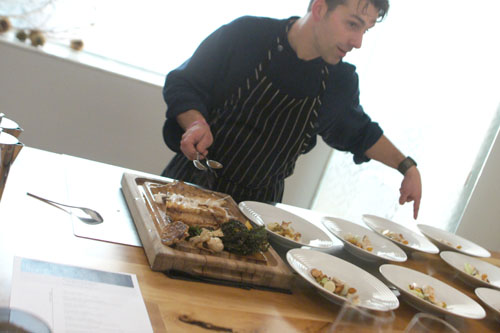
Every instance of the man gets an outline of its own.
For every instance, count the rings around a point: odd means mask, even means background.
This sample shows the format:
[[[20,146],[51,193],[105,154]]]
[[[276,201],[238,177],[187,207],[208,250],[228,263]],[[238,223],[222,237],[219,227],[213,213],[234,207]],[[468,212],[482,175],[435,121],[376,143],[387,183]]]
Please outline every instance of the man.
[[[384,17],[389,7],[388,0],[311,0],[306,16],[281,20],[252,17],[243,17],[219,28],[202,43],[191,58],[167,76],[163,95],[168,106],[167,117],[163,132],[166,144],[177,153],[163,172],[164,176],[196,183],[231,195],[236,200],[280,201],[283,195],[284,179],[292,174],[297,158],[313,148],[318,134],[333,148],[353,153],[355,164],[375,159],[402,172],[404,176],[400,190],[400,205],[414,200],[414,218],[417,218],[421,196],[421,178],[415,162],[410,158],[406,158],[383,134],[381,128],[366,115],[359,103],[358,79],[354,67],[341,59],[354,48],[360,48],[364,33]],[[224,167],[210,185],[207,175],[193,167],[191,161],[200,153],[207,158],[210,149],[210,158],[221,162]]]

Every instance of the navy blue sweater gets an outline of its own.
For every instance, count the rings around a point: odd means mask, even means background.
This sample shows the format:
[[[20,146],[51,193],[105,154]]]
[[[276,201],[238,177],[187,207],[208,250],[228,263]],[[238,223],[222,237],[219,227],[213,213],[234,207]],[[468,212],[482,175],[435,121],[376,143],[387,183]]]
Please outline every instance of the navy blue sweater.
[[[267,50],[274,46],[276,38],[284,29],[288,21],[248,16],[238,19],[218,29],[203,41],[190,59],[167,75],[163,93],[167,106],[167,119],[163,131],[164,139],[169,148],[176,152],[180,152],[179,142],[183,131],[175,120],[177,115],[191,109],[199,110],[206,119],[210,119],[212,110],[221,104],[251,73],[267,54]],[[382,130],[363,110],[359,102],[359,91],[358,78],[353,65],[343,62],[336,65],[328,65],[329,73],[326,90],[322,98],[322,105],[319,112],[316,131],[328,145],[336,149],[353,153],[355,163],[361,163],[369,160],[365,155],[365,151],[373,145],[382,135]],[[269,66],[269,75],[274,84],[297,98],[317,95],[321,82],[321,70],[326,64],[321,58],[306,61],[299,59],[286,38],[282,44],[283,48],[273,57]]]

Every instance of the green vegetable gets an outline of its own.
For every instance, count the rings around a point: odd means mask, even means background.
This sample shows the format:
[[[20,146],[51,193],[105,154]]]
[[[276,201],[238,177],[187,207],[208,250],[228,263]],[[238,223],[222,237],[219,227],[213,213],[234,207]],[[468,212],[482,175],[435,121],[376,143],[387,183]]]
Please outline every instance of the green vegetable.
[[[186,238],[188,239],[195,236],[199,236],[202,232],[202,228],[197,226],[189,226],[188,232],[189,234],[190,235]]]
[[[268,249],[269,245],[267,238],[267,233],[264,226],[255,227],[250,230],[241,222],[236,220],[230,220],[230,221],[221,225],[221,228],[224,235],[221,239],[224,245],[224,249],[232,253],[240,255],[247,255],[256,253],[260,251],[264,252]]]
[[[420,298],[425,299],[425,297],[423,293],[419,291],[415,290],[411,290],[409,291],[415,295]]]
[[[464,269],[467,274],[473,275],[474,271],[474,267],[468,263],[465,263],[464,265]]]

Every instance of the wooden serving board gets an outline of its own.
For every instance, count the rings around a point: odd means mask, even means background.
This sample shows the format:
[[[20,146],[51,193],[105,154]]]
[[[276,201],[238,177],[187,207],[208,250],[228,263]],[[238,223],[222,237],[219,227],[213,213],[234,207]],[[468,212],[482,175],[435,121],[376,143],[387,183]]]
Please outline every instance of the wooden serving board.
[[[147,178],[143,176],[128,173],[124,173],[121,182],[122,190],[152,270],[157,271],[163,271],[176,270],[199,276],[239,282],[277,288],[290,289],[294,275],[271,246],[263,255],[263,259],[256,256],[238,256],[224,251],[220,254],[214,255],[202,250],[190,248],[188,244],[183,244],[177,248],[167,246],[162,243],[154,221],[162,215],[151,201],[148,187],[151,183],[166,184],[172,180],[165,178]]]

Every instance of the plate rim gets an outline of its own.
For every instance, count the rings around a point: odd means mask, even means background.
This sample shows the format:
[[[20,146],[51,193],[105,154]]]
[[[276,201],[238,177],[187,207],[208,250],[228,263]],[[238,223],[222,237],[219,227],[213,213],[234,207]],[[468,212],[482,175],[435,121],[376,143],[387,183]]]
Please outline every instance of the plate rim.
[[[300,252],[313,253],[318,256],[322,256],[329,259],[340,262],[345,265],[349,266],[366,274],[379,283],[384,287],[392,299],[394,303],[395,307],[389,307],[384,309],[369,307],[360,304],[359,306],[366,309],[383,312],[396,310],[401,305],[397,296],[388,288],[386,284],[372,274],[368,272],[360,267],[349,262],[341,258],[322,252],[317,251],[313,249],[296,248],[289,250],[286,254],[286,258],[288,263],[293,270],[295,272],[299,275],[310,284],[315,287],[316,292],[321,292],[342,302],[347,300],[343,297],[339,296],[321,289],[322,288],[318,284],[311,281],[303,276],[303,272],[297,270],[290,262],[289,257],[293,257],[296,252]],[[312,267],[308,267],[309,271]]]
[[[487,292],[491,292],[498,293],[500,299],[500,291],[492,288],[482,287],[478,287],[474,289],[474,291],[475,295],[479,298],[482,303],[483,303],[498,316],[500,316],[500,309],[498,309],[492,306],[490,303],[485,301],[484,299],[484,295],[480,297],[480,293],[482,293],[484,289],[486,293]]]
[[[482,306],[472,298],[456,288],[441,280],[427,274],[421,272],[417,270],[406,267],[399,265],[388,264],[384,264],[379,267],[379,271],[383,277],[393,284],[400,292],[406,296],[410,296],[412,300],[418,300],[420,303],[425,304],[435,311],[442,313],[449,314],[460,317],[464,318],[475,319],[479,320],[486,317],[486,312]],[[472,304],[476,304],[482,311],[482,316],[472,316],[466,315],[451,311],[445,308],[442,308],[429,302],[425,301],[414,295],[405,288],[401,288],[398,284],[384,274],[383,269],[384,266],[388,266],[397,267],[397,269],[407,270],[414,274],[423,275],[429,278],[438,282],[446,285],[450,288],[454,290],[468,299]]]
[[[279,207],[274,206],[270,204],[257,201],[249,200],[238,203],[238,207],[243,214],[248,218],[254,222],[260,225],[261,224],[256,222],[251,218],[246,215],[244,209],[241,208],[240,205],[246,205],[246,203],[256,203],[260,205],[268,206],[291,215],[304,222],[311,225],[323,234],[324,234],[330,243],[330,246],[318,246],[295,241],[286,237],[280,235],[270,230],[267,225],[260,216],[260,214],[253,209],[249,207],[246,208],[255,212],[262,219],[262,224],[268,233],[274,237],[278,237],[278,239],[282,242],[281,244],[283,247],[283,243],[288,244],[289,247],[295,248],[304,246],[324,250],[330,249],[335,246],[334,241],[329,234],[313,223],[293,213]]]
[[[422,233],[422,234],[433,241],[438,243],[447,249],[459,252],[465,254],[478,257],[487,258],[491,257],[491,252],[474,242],[467,239],[463,237],[452,233],[443,229],[437,228],[431,225],[420,223],[416,225]],[[429,228],[434,231],[444,232],[444,233],[452,235],[452,236],[460,239],[472,244],[480,250],[478,251],[484,251],[485,255],[479,255],[481,254],[474,253],[460,249],[455,248],[443,243],[431,235],[426,231],[422,230],[422,226],[425,230],[425,228]]]
[[[483,287],[486,287],[492,289],[500,289],[500,285],[495,285],[484,281],[471,275],[460,269],[456,267],[447,260],[444,256],[452,255],[453,256],[459,256],[466,257],[473,262],[479,262],[486,265],[486,266],[490,266],[500,271],[500,268],[488,262],[482,260],[477,257],[469,256],[465,254],[459,252],[453,251],[441,251],[440,256],[443,261],[444,261],[455,270],[459,272],[460,275],[466,277],[467,280],[476,282]]]
[[[350,248],[355,250],[367,255],[373,257],[373,259],[384,260],[398,262],[402,263],[407,261],[408,257],[406,253],[396,244],[392,242],[378,233],[369,228],[366,228],[361,225],[355,223],[341,218],[332,217],[328,216],[329,217],[323,217],[321,222],[325,227],[331,233]],[[389,244],[397,249],[403,257],[402,259],[392,257],[392,259],[386,258],[357,247],[341,237],[337,233],[333,231],[328,227],[327,223],[334,223],[336,222],[331,220],[331,219],[343,221],[340,223],[348,223],[359,227],[360,228],[365,229],[368,234],[373,235],[378,238]]]
[[[368,225],[373,231],[385,238],[393,242],[397,245],[402,247],[410,251],[417,251],[425,253],[433,254],[437,254],[440,252],[439,248],[423,235],[421,235],[414,231],[400,224],[385,218],[376,215],[370,214],[363,214],[362,216],[364,223]],[[416,247],[403,244],[391,239],[391,238],[384,235],[374,228],[366,221],[366,217],[374,217],[382,220],[386,223],[391,223],[397,226],[406,230],[410,233],[419,236],[421,239],[429,244],[429,248],[434,248],[433,251],[427,250],[420,247]]]

